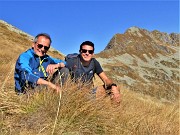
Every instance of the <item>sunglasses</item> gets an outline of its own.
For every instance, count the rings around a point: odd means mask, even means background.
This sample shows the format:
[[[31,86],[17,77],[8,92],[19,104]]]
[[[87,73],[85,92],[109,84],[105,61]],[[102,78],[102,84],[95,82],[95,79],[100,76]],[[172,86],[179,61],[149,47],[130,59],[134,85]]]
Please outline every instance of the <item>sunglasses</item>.
[[[88,52],[89,54],[93,54],[94,52],[94,50],[91,50],[81,49],[81,52],[84,53]]]
[[[41,44],[37,44],[37,46],[40,50],[43,46],[45,50],[48,51],[50,47],[45,46]]]

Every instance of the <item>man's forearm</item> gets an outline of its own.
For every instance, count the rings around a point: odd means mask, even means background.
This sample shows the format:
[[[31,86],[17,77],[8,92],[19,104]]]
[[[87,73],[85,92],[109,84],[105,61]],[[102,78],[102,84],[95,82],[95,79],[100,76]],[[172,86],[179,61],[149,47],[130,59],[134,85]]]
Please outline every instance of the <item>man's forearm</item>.
[[[42,84],[47,85],[48,85],[49,82],[41,78],[40,77],[37,81],[37,84],[42,85]]]
[[[42,85],[46,85],[54,89],[58,88],[57,87],[56,85],[52,83],[41,78],[39,78],[37,82],[37,84]]]

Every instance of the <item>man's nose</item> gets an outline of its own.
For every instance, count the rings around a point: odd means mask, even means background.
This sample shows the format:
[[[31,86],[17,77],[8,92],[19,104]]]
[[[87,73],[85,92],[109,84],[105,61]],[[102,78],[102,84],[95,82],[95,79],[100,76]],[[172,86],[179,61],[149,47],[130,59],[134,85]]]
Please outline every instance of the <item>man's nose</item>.
[[[44,46],[40,49],[43,51],[45,51]]]

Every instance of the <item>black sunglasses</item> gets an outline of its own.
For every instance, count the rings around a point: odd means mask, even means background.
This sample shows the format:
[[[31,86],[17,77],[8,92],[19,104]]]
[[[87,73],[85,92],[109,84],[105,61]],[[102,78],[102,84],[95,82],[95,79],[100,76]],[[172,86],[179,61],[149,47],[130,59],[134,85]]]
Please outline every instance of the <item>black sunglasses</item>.
[[[48,51],[50,47],[45,46],[41,44],[37,44],[37,46],[40,50],[43,46],[45,50]]]
[[[82,49],[81,50],[82,53],[86,53],[88,50],[89,54],[93,54],[94,52],[94,50],[90,50]]]

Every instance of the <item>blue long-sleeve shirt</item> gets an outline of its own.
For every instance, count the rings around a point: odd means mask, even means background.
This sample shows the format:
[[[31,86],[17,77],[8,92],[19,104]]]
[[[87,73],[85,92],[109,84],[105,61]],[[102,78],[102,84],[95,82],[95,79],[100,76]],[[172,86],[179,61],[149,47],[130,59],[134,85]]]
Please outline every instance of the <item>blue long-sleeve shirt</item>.
[[[33,49],[30,49],[20,55],[16,62],[15,69],[14,77],[15,81],[15,89],[16,91],[21,93],[25,91],[24,90],[27,84],[33,88],[37,85],[37,80],[40,78],[46,79],[48,75],[48,74],[46,71],[47,66],[50,64],[56,64],[62,62],[65,64],[66,64],[66,62],[62,60],[53,58],[47,55],[40,57],[37,55],[35,53]],[[40,63],[41,61],[42,63],[41,65]],[[44,68],[44,72],[43,70]],[[41,66],[42,65],[42,68]]]

